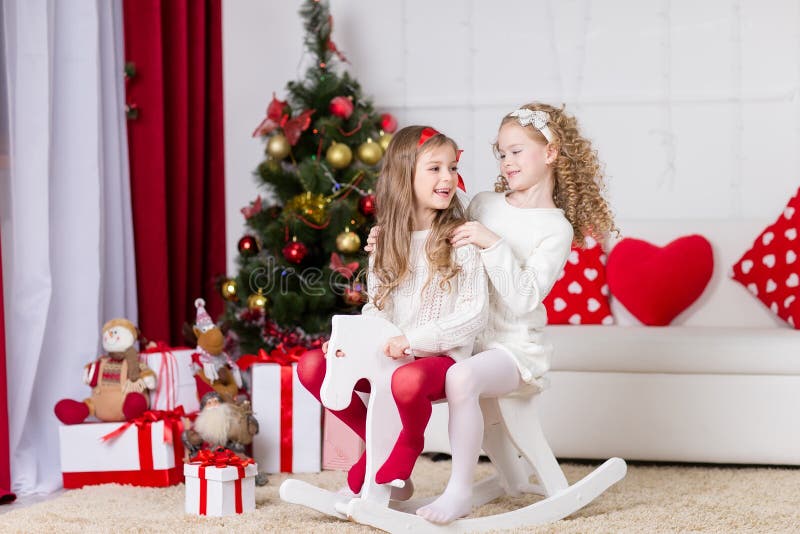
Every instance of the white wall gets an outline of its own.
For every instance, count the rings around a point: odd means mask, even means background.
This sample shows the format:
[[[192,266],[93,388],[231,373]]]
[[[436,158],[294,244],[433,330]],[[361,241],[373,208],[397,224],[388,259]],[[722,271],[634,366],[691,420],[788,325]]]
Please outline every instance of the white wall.
[[[491,2],[448,0],[333,0],[334,40],[351,61],[350,70],[374,99],[377,110],[395,113],[401,125],[427,122],[455,137],[465,150],[462,171],[469,193],[492,188],[496,166],[490,148],[500,117],[520,104],[533,100],[565,104],[576,114],[604,160],[613,206],[620,219],[717,219],[740,218],[774,219],[800,182],[800,4],[794,0],[663,0],[659,2],[568,0],[495,0]],[[286,82],[303,76],[302,28],[295,1],[225,0],[223,14],[228,266],[232,274],[243,219],[238,210],[259,193],[251,174],[262,157],[263,143],[250,137],[275,90],[281,98]]]

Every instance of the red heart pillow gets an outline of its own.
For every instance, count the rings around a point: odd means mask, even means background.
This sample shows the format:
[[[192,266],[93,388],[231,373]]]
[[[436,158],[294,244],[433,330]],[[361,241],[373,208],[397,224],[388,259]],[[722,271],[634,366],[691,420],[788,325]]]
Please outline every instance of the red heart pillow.
[[[677,239],[661,248],[640,239],[624,238],[611,251],[606,268],[608,284],[612,295],[633,315],[646,326],[665,326],[700,297],[711,278],[713,270],[713,255],[711,246],[707,239],[699,235],[689,235]]]

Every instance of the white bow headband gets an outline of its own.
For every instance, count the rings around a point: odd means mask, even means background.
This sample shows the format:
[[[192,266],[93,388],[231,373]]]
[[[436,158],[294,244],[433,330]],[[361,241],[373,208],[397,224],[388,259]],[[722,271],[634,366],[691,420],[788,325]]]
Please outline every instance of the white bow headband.
[[[554,135],[547,125],[550,119],[549,113],[539,110],[531,110],[527,108],[519,108],[508,115],[517,118],[520,125],[524,127],[525,126],[532,125],[541,132],[548,142],[552,142],[554,138]]]

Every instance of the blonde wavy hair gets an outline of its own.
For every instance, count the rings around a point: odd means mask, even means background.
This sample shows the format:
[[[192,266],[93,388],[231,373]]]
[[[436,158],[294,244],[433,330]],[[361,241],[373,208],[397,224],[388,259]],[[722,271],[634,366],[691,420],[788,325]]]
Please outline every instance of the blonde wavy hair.
[[[404,128],[395,133],[386,150],[376,188],[377,223],[381,229],[376,242],[373,272],[378,281],[374,302],[375,306],[382,310],[392,292],[410,272],[409,258],[414,212],[414,199],[413,184],[415,168],[419,157],[427,151],[444,146],[450,146],[457,153],[458,147],[454,140],[440,133],[429,138],[422,146],[418,146],[421,133],[427,127],[418,125]],[[449,207],[436,213],[425,247],[428,264],[430,268],[426,288],[435,273],[441,274],[440,286],[447,291],[450,287],[450,280],[460,271],[454,260],[453,248],[448,239],[450,232],[465,221],[464,209],[459,199],[454,195]]]
[[[557,108],[546,104],[533,102],[520,107],[534,111],[538,110],[546,112],[551,116],[547,125],[556,138],[551,142],[557,144],[558,154],[553,164],[554,185],[553,200],[556,206],[564,210],[565,216],[573,226],[575,243],[583,247],[586,236],[591,236],[601,242],[611,232],[619,233],[609,206],[604,196],[606,189],[603,172],[596,151],[592,147],[591,142],[580,134],[577,119],[564,111],[564,106]],[[545,144],[549,143],[542,133],[531,125],[524,128],[531,138]],[[495,191],[500,192],[509,190],[507,181],[500,175],[495,185]],[[518,123],[516,117],[505,115],[499,128],[512,121]],[[493,148],[498,155],[498,146],[496,141]]]

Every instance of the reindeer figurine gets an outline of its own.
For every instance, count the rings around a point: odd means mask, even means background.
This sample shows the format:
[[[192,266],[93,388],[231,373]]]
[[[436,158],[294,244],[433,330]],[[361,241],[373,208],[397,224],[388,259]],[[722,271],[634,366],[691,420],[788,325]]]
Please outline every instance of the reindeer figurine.
[[[197,348],[192,357],[196,370],[195,378],[197,386],[198,396],[202,398],[208,392],[215,391],[221,395],[225,401],[231,402],[235,400],[242,385],[241,373],[237,365],[224,350],[224,336],[221,330],[211,319],[205,308],[205,301],[201,298],[195,299],[196,315],[196,322],[193,328],[193,332],[197,339]]]

